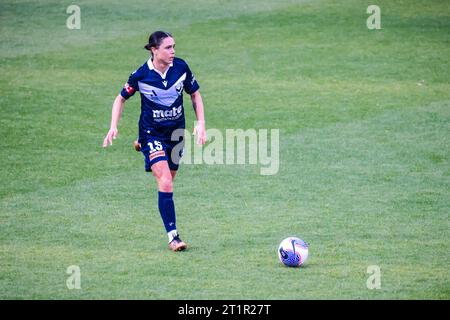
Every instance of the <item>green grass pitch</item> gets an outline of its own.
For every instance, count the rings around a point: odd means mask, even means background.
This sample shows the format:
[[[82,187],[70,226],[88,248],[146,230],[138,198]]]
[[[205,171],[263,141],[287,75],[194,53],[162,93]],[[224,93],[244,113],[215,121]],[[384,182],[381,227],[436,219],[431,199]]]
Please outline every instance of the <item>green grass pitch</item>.
[[[81,11],[81,30],[69,30],[66,26],[68,2],[4,0],[0,4],[0,104],[1,108],[0,235],[0,299],[427,299],[450,299],[449,248],[450,164],[450,3],[442,0],[374,1],[381,8],[381,29],[370,30],[366,26],[368,1],[297,0],[159,1],[75,1]],[[144,172],[142,156],[132,149],[140,108],[139,95],[127,102],[119,128],[120,136],[108,150],[100,147],[109,127],[112,102],[132,71],[149,57],[143,47],[151,31],[162,29],[174,33],[177,55],[187,61],[198,79],[205,104],[207,129],[280,129],[280,165],[277,175],[260,175],[260,165],[182,165],[174,186],[179,232],[190,247],[187,252],[173,253],[167,249],[167,237],[158,213],[156,186],[152,176]],[[310,256],[304,268],[287,268],[278,263],[277,246],[283,238],[296,235],[310,243]],[[68,289],[68,266],[80,267],[80,289]],[[380,267],[380,286],[374,289],[367,288],[369,266]],[[192,131],[194,114],[186,98],[187,126]]]

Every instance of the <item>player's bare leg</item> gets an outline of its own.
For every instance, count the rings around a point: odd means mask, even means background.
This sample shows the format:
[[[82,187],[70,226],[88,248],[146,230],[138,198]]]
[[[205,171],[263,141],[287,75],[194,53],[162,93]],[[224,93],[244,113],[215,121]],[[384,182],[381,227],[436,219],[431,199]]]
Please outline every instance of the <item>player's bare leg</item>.
[[[155,177],[158,186],[158,190],[162,192],[173,192],[173,180],[171,170],[169,169],[168,162],[166,161],[160,161],[154,164],[153,164],[151,168],[153,176]]]

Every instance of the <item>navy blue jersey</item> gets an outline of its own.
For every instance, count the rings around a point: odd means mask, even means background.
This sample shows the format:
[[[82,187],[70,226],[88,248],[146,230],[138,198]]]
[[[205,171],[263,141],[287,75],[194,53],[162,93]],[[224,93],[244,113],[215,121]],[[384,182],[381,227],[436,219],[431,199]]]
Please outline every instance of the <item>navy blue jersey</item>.
[[[124,86],[120,94],[123,98],[127,99],[134,95],[135,91],[139,91],[141,96],[141,113],[139,121],[139,136],[140,140],[145,140],[149,136],[166,138],[170,139],[173,130],[180,128],[185,128],[185,120],[183,104],[183,90],[190,94],[198,90],[199,86],[194,76],[185,61],[178,58],[174,58],[173,62],[164,75],[154,68],[151,58],[129,76],[128,82]]]

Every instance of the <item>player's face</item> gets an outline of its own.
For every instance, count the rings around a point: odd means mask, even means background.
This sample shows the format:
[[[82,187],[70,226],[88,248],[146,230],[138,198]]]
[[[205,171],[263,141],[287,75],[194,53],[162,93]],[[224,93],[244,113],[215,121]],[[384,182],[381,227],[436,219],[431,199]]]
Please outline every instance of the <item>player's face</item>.
[[[164,64],[168,65],[172,63],[175,56],[175,42],[173,38],[171,37],[167,37],[162,40],[162,41],[159,47],[160,48],[157,48],[153,49],[153,53],[154,59],[155,59]]]

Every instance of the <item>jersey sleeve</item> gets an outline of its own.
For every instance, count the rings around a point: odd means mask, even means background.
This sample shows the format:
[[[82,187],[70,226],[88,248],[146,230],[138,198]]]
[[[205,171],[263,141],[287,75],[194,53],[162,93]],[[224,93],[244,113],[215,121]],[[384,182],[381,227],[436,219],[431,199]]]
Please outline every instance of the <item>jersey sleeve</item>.
[[[191,94],[195,92],[199,89],[199,85],[195,77],[191,71],[188,65],[186,63],[186,78],[184,82],[184,88],[186,92],[186,93]]]
[[[120,94],[123,98],[127,99],[134,95],[136,91],[140,90],[139,89],[138,82],[138,70],[136,70],[130,75],[128,80],[124,85],[120,93]]]

